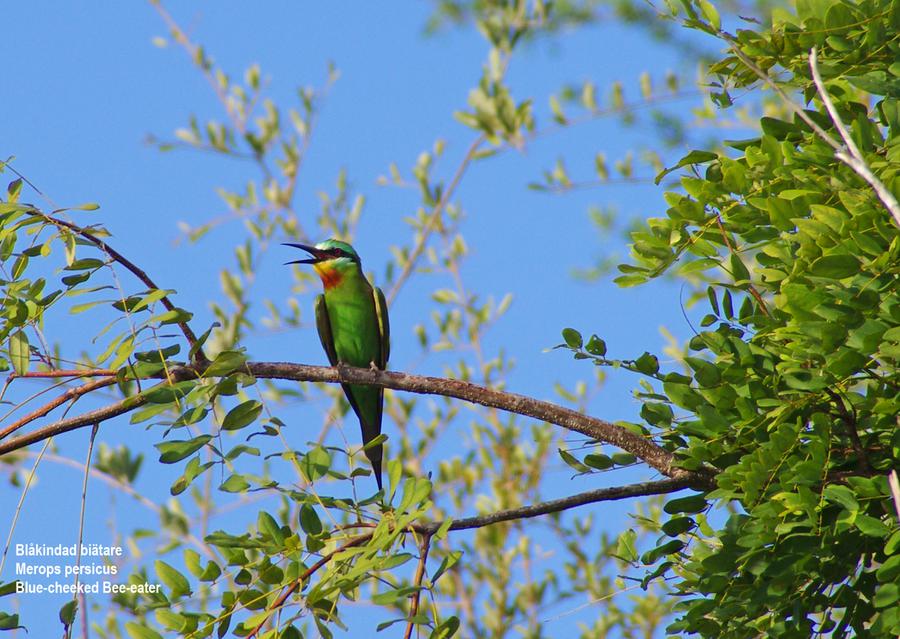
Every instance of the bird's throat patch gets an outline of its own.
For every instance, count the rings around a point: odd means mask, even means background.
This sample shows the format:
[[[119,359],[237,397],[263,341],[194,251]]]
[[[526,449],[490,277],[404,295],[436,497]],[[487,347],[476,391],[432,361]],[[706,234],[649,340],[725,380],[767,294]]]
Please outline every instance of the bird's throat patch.
[[[326,263],[318,263],[313,266],[323,282],[324,289],[328,290],[340,284],[343,278],[342,274],[339,270],[334,268]]]

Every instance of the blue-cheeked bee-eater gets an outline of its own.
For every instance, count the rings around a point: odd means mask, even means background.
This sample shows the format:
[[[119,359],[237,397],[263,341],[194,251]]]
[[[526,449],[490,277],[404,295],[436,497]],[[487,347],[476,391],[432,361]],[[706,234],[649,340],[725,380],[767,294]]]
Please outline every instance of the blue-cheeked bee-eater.
[[[331,365],[344,364],[356,367],[385,369],[389,355],[389,324],[385,296],[379,288],[372,286],[362,272],[360,257],[350,245],[341,241],[330,239],[314,245],[291,243],[285,245],[305,250],[311,257],[291,262],[287,264],[312,264],[323,284],[324,294],[316,296],[315,305],[316,324],[320,340]],[[342,383],[343,390],[360,423],[364,446],[381,434],[383,406],[383,387]],[[371,463],[378,487],[382,488],[382,448],[380,444],[365,449],[365,453]]]

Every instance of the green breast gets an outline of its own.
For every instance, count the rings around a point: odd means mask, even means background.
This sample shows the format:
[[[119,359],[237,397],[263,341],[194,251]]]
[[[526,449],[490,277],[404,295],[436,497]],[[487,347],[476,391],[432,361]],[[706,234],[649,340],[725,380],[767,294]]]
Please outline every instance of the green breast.
[[[328,310],[336,355],[339,361],[356,367],[367,367],[379,358],[380,338],[372,288],[364,277],[345,277],[338,286],[325,291],[325,299]]]

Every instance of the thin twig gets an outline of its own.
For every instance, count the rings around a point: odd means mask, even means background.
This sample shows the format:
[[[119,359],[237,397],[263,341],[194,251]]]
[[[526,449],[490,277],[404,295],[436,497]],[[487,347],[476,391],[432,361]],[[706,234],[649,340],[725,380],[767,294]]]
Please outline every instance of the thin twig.
[[[898,226],[900,226],[900,204],[891,192],[872,171],[866,162],[862,154],[839,115],[825,87],[818,69],[816,46],[810,52],[809,61],[812,77],[820,97],[831,119],[838,131],[846,146],[846,150],[840,148],[834,156],[845,163],[869,184],[873,189]]]
[[[477,516],[454,520],[447,530],[452,531],[475,529],[503,522],[531,518],[560,512],[591,503],[614,501],[636,497],[666,494],[697,486],[690,478],[671,478],[615,487],[601,488],[558,499]],[[435,534],[445,522],[431,522],[412,526],[416,531],[423,534]]]
[[[50,378],[73,377],[86,377],[115,376],[118,372],[113,369],[68,369],[64,370],[33,371],[19,374],[17,373],[12,373],[8,376],[8,380],[34,378]]]
[[[835,151],[839,152],[843,150],[842,145],[823,129],[805,112],[803,108],[791,99],[781,86],[777,83],[748,56],[741,50],[740,45],[731,35],[720,31],[719,36],[729,43],[731,50],[741,61],[747,67],[774,91],[782,99],[786,106],[802,120],[824,141],[832,147]]]
[[[86,505],[86,501],[89,473],[95,440],[99,427],[99,423],[94,424],[91,432],[84,470],[79,520],[78,537],[76,551],[74,585],[74,591],[78,594],[78,586],[80,579],[81,551],[83,539]],[[66,625],[65,630],[65,639],[70,639],[72,632],[72,625]],[[75,602],[77,607],[77,597],[72,597]],[[87,611],[82,611],[83,615]]]
[[[374,533],[368,533],[352,538],[347,542],[334,550],[326,554],[318,561],[296,578],[269,607],[268,611],[270,614],[283,606],[285,602],[293,593],[297,591],[304,582],[322,567],[328,563],[334,556],[349,549],[360,545],[371,539]],[[254,639],[268,620],[268,616],[266,616],[247,638]]]
[[[429,553],[431,538],[431,534],[425,534],[422,540],[421,546],[420,557],[416,570],[413,582],[416,589],[410,597],[409,615],[409,619],[403,639],[411,639],[413,629],[415,625],[413,619],[418,613],[420,598],[421,586],[424,576],[427,559]]]
[[[58,227],[63,227],[73,232],[97,246],[114,261],[122,265],[150,289],[161,290],[146,273],[140,268],[123,255],[114,249],[106,242],[95,236],[88,230],[73,223],[55,218],[35,208],[29,208],[23,211],[30,215],[38,217]],[[208,362],[202,350],[198,345],[198,339],[190,327],[185,321],[180,320],[176,323],[193,351],[197,362]],[[163,296],[160,301],[167,311],[175,311],[176,307],[172,303],[167,296]]]
[[[427,245],[427,241],[437,222],[450,200],[466,170],[471,163],[478,149],[487,138],[482,134],[472,142],[449,184],[424,225],[413,249],[387,296],[387,304],[392,304],[403,285],[411,274],[417,262]]]

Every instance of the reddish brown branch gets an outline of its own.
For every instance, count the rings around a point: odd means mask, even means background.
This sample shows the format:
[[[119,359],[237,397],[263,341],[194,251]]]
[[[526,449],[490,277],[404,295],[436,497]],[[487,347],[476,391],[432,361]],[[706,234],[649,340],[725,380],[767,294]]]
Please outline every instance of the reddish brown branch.
[[[109,377],[117,375],[117,371],[112,369],[70,369],[66,370],[58,370],[36,371],[19,374],[13,373],[8,376],[9,380],[28,378],[51,378],[74,377],[97,377],[104,376]]]
[[[68,401],[76,399],[85,394],[104,387],[112,385],[116,382],[115,378],[108,378],[92,381],[75,388],[71,388],[49,402],[28,414],[17,420],[0,430],[0,442],[17,430],[37,419],[46,415],[51,411]],[[38,377],[38,375],[26,375],[33,377]],[[49,378],[53,375],[45,375]]]
[[[686,471],[676,467],[673,454],[648,439],[610,422],[585,415],[574,410],[530,397],[492,389],[465,381],[387,371],[339,366],[335,368],[276,362],[251,362],[245,366],[255,377],[336,383],[369,384],[402,391],[451,397],[552,423],[595,440],[611,444],[633,454],[667,477],[690,477],[697,481],[702,477],[711,478],[711,473]]]
[[[301,587],[304,582],[339,553],[351,548],[361,545],[372,538],[373,533],[367,533],[353,538],[333,551],[326,554],[294,580],[271,605],[268,610],[270,614],[282,607],[288,598]],[[262,628],[268,620],[268,616],[259,623],[259,624],[247,638],[252,639],[257,636]]]
[[[421,586],[424,576],[427,559],[430,550],[431,534],[425,534],[422,540],[420,556],[413,582],[413,585],[418,589],[410,596],[409,619],[403,639],[411,639],[414,626],[413,618],[418,614],[420,600]]]

